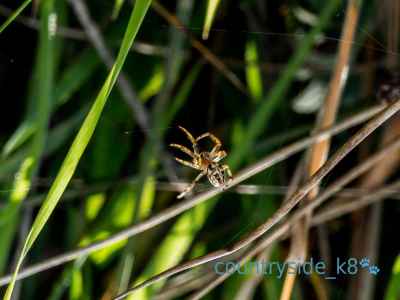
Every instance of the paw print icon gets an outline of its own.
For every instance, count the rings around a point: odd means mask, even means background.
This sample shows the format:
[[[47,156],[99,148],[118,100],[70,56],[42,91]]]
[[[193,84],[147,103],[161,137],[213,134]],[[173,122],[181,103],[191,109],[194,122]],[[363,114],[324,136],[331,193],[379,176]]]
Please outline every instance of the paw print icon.
[[[360,262],[359,261],[361,267],[364,268],[368,268],[370,264],[370,260],[367,258],[365,257],[361,259]]]
[[[378,274],[380,270],[377,266],[373,265],[369,267],[368,270],[370,274],[376,275]]]

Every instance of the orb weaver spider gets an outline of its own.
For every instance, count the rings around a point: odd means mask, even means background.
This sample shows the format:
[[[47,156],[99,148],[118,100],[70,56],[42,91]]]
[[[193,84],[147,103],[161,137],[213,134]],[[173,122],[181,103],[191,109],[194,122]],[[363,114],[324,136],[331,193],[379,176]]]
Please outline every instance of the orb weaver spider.
[[[206,176],[211,184],[216,187],[225,186],[232,180],[232,174],[228,165],[218,163],[227,156],[226,151],[220,149],[222,145],[221,141],[211,133],[207,132],[195,138],[194,138],[190,132],[181,126],[178,126],[185,134],[192,144],[193,151],[182,145],[176,144],[170,144],[170,146],[180,150],[191,157],[193,161],[188,161],[175,157],[174,157],[177,162],[197,170],[201,171],[189,186],[185,188],[185,190],[177,196],[178,199],[183,197],[191,191],[192,191],[198,181],[204,176]],[[210,152],[203,151],[201,153],[198,146],[198,141],[208,137],[215,144]]]

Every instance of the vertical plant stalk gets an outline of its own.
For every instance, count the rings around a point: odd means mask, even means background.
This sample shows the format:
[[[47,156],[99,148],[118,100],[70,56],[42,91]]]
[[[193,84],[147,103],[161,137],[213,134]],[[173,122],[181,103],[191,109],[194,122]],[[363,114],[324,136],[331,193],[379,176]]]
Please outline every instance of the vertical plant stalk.
[[[361,4],[361,0],[349,0],[347,6],[343,29],[339,45],[339,51],[332,78],[329,85],[328,92],[324,104],[321,108],[321,119],[317,121],[316,130],[320,130],[331,126],[335,121],[340,102],[341,97],[348,75],[350,58],[352,43],[356,29]],[[291,249],[291,259],[295,258],[301,262],[305,260],[308,246],[308,229],[309,221],[312,213],[310,210],[310,214],[303,219],[295,226],[291,242],[293,249]],[[308,169],[308,176],[314,175],[326,161],[328,156],[330,145],[330,137],[317,143],[311,147],[309,164]],[[296,272],[288,273],[286,275],[280,300],[290,300],[296,277]],[[316,185],[307,196],[307,201],[311,201],[317,196],[319,188]]]
[[[353,225],[353,230],[352,256],[368,257],[372,262],[376,262],[379,256],[379,245],[382,223],[383,203],[375,203],[371,207],[356,212],[352,215]],[[390,0],[386,4],[387,26],[388,24],[386,41],[388,50],[386,53],[386,67],[394,76],[398,76],[398,55],[397,55],[400,30],[400,1]],[[400,164],[400,152],[394,151],[387,156],[387,158],[375,168],[374,172],[364,176],[359,184],[360,188],[375,189],[384,184],[386,180],[395,173]],[[374,276],[370,277],[363,273],[351,280],[348,296],[348,299],[363,300],[369,300],[374,298],[375,292],[376,280]],[[383,133],[382,139],[379,147],[384,148],[390,142],[398,138],[400,133],[400,118],[396,116],[388,125]],[[397,89],[400,87],[390,86],[391,89]]]

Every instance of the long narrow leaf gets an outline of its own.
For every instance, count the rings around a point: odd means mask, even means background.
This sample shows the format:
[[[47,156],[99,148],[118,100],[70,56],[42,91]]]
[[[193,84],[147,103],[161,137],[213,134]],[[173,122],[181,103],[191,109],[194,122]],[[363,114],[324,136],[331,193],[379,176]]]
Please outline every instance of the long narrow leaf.
[[[202,36],[203,39],[208,39],[209,33],[210,30],[215,16],[216,11],[220,2],[220,0],[209,0],[208,3],[206,14],[205,22],[204,24]]]
[[[19,8],[11,15],[9,17],[0,27],[0,34],[11,24],[16,17],[29,5],[32,0],[25,0]]]
[[[79,161],[91,138],[102,112],[104,106],[122,68],[124,62],[131,47],[142,22],[151,2],[150,0],[138,0],[135,3],[123,41],[115,63],[97,97],[93,105],[70,148],[53,184],[52,185],[46,198],[36,217],[28,235],[21,253],[11,281],[7,289],[3,300],[10,300],[18,272],[25,257],[45,225],[67,186],[74,173]]]

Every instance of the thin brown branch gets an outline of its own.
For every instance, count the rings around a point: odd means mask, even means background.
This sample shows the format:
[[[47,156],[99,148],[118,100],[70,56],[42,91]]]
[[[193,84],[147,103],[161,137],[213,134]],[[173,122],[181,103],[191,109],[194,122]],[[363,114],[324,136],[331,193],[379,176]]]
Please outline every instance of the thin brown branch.
[[[389,197],[394,193],[399,192],[400,186],[400,180],[390,185],[390,188],[377,190],[374,194],[368,194],[360,199],[350,203],[338,204],[330,206],[316,213],[311,222],[310,226],[316,226],[330,221],[349,213],[382,200],[383,199]],[[315,206],[313,202],[309,202],[305,207],[303,207],[292,216],[285,222],[280,225],[274,232],[261,240],[258,244],[254,246],[253,250],[244,255],[238,262],[241,264],[250,259],[260,252],[271,246],[274,243],[289,237],[290,227],[294,225],[299,219],[301,217],[305,215],[310,207]],[[194,296],[189,300],[199,299],[223,282],[233,274],[228,272],[209,283],[209,284],[196,294],[196,299]],[[386,153],[382,152],[378,160],[374,160],[374,165],[384,157],[381,155]],[[322,194],[317,199],[326,199],[330,197]],[[397,148],[399,148],[400,144],[396,144]]]
[[[284,237],[288,237],[291,227],[295,224],[305,215],[311,210],[316,208],[329,198],[335,194],[346,185],[378,164],[387,156],[387,154],[400,148],[400,139],[379,152],[373,155],[341,177],[333,183],[313,201],[308,203],[300,208],[274,231],[273,235],[276,237],[275,232],[278,236],[276,242],[280,240]],[[392,184],[388,187],[362,197],[358,200],[350,203],[335,203],[323,209],[312,218],[311,226],[319,225],[375,202],[399,192],[400,184],[400,180],[396,183]],[[219,278],[212,282],[197,294],[203,296],[227,279],[232,274],[224,274]],[[270,241],[265,243],[259,242],[268,248],[272,244],[270,236],[267,236],[263,241]],[[266,248],[261,248],[261,251]]]
[[[328,222],[344,215],[382,200],[383,198],[391,197],[393,193],[398,192],[400,188],[400,180],[390,185],[390,189],[380,189],[373,194],[369,194],[351,203],[339,204],[334,206],[334,211],[332,212],[331,208],[324,209],[320,212],[316,212],[315,216],[311,220],[311,226],[316,226]],[[248,255],[239,260],[239,263],[242,264],[260,252],[271,246],[274,243],[289,237],[290,227],[294,225],[298,220],[298,219],[306,214],[308,209],[312,206],[313,202],[312,201],[298,211],[289,219],[283,223],[271,234],[264,238],[253,248],[255,250]],[[223,282],[233,274],[228,272],[211,282],[198,293],[198,298],[192,298],[189,300],[199,299]],[[318,199],[322,199],[322,192]],[[398,143],[396,147],[400,146]],[[381,160],[382,156],[378,159]],[[327,198],[325,195],[323,198]]]
[[[339,47],[339,52],[332,79],[331,79],[325,103],[323,107],[323,115],[320,123],[318,127],[321,129],[332,126],[335,121],[341,97],[348,75],[350,56],[352,45],[343,41],[353,40],[359,13],[359,0],[350,0],[348,3],[344,25]],[[309,171],[311,176],[323,165],[326,160],[329,151],[330,139],[326,139],[313,146]]]
[[[303,169],[304,165],[302,159],[298,164],[294,173],[292,177],[284,198],[283,203],[287,202],[290,198],[296,191],[299,185],[303,173]],[[212,281],[200,290],[192,295],[189,300],[195,300],[200,299],[228,278],[229,274],[225,274],[220,276],[215,280]],[[240,296],[241,297],[237,296],[237,299],[250,299],[253,298],[249,295],[245,296],[244,293],[250,294],[255,287],[255,285],[259,283],[260,277],[262,280],[262,274],[256,274],[244,283],[246,286],[245,291],[239,292]],[[239,263],[242,264],[248,259],[250,259],[257,251],[255,252],[251,252],[246,255],[246,253],[239,261]],[[271,248],[266,248],[260,255],[264,261],[268,259],[270,252]]]
[[[228,248],[219,250],[204,256],[165,271],[153,277],[117,296],[115,300],[123,299],[135,291],[142,288],[186,270],[220,258],[228,256],[248,246],[267,232],[287,215],[325,176],[352,150],[358,145],[377,128],[393,115],[400,110],[400,99],[391,105],[379,115],[370,121],[344,144],[304,185],[284,204],[264,223],[245,237]],[[254,166],[244,174],[239,174],[236,180],[243,180],[254,174],[261,172],[263,168],[258,169],[257,166]]]
[[[115,60],[111,52],[107,47],[104,39],[98,27],[92,19],[85,3],[81,0],[68,0],[71,5],[89,40],[91,42],[98,53],[101,59],[109,69],[111,69]],[[135,118],[142,130],[146,133],[149,126],[149,117],[146,110],[138,98],[136,93],[130,84],[125,74],[121,72],[117,81],[117,85],[124,99],[130,108]]]
[[[372,204],[376,202],[381,199],[389,197],[395,191],[400,193],[400,181],[397,181],[389,185],[390,189],[379,189],[372,194],[367,195],[357,200],[344,203],[337,204],[333,204],[328,206],[319,212],[313,219],[313,224],[321,224],[351,212],[355,211]]]
[[[17,281],[43,271],[60,265],[107,247],[145,231],[163,223],[205,201],[223,192],[222,188],[212,188],[191,198],[181,202],[159,213],[154,215],[148,219],[132,226],[113,235],[108,238],[84,247],[69,251],[65,253],[45,260],[20,271],[17,277]],[[306,148],[316,141],[327,136],[333,135],[359,124],[377,114],[382,112],[386,105],[380,105],[369,109],[345,120],[341,123],[337,125],[291,144],[267,156],[260,161],[246,168],[237,174],[227,187],[232,187],[260,172],[286,159],[292,155]],[[10,274],[0,278],[0,286],[7,284],[11,278]]]
[[[165,47],[154,45],[141,41],[136,40],[131,49],[137,52],[144,55],[165,56],[167,51],[166,51]],[[55,34],[60,37],[79,41],[83,41],[87,42],[87,37],[86,33],[82,30],[75,28],[67,27],[58,25]],[[40,23],[38,19],[30,17],[19,15],[15,21],[31,29],[36,30],[40,30]],[[3,16],[8,17],[15,11],[5,6],[0,4],[0,15]]]
[[[382,217],[383,203],[378,203],[367,209],[358,211],[352,215],[352,230],[353,237],[352,242],[351,253],[352,257],[367,257],[372,261],[378,260],[380,234],[382,223]],[[385,12],[388,22],[386,41],[388,52],[386,55],[387,61],[386,68],[395,74],[398,66],[398,60],[397,56],[390,54],[398,50],[398,36],[400,32],[400,5],[398,0],[390,0],[385,7]],[[360,181],[360,187],[375,188],[382,185],[398,168],[400,160],[400,156],[398,152],[392,152],[387,159],[377,166],[372,174],[368,174]],[[362,273],[357,277],[351,279],[348,291],[348,298],[356,300],[370,300],[374,298],[376,282],[375,278]],[[400,133],[400,121],[399,117],[392,119],[385,129],[381,143],[381,147],[385,147],[385,144],[398,137]],[[389,84],[389,91],[398,88]],[[378,92],[378,99],[386,94]],[[378,89],[381,91],[383,86]]]
[[[348,77],[350,56],[352,44],[343,41],[353,40],[358,19],[360,2],[357,0],[350,0],[348,3],[341,37],[339,45],[338,55],[333,74],[329,84],[328,93],[325,99],[325,103],[321,108],[321,118],[318,118],[316,128],[318,130],[332,126],[336,118],[343,90]],[[294,227],[294,233],[292,239],[293,250],[291,248],[291,254],[301,261],[305,260],[307,253],[309,233],[308,229],[312,211],[306,216]],[[317,143],[311,147],[308,169],[308,176],[313,176],[321,167],[326,161],[329,153],[330,143],[330,137]],[[290,300],[293,289],[296,275],[288,272],[287,271],[280,300]],[[312,201],[317,195],[319,191],[319,187],[317,184],[310,192],[307,197],[307,201]]]
[[[212,273],[208,273],[208,274],[190,280],[182,284],[163,290],[158,294],[153,297],[154,300],[164,300],[175,299],[175,298],[191,291],[202,287],[206,283],[210,281],[214,281],[217,277],[217,275]]]
[[[152,1],[152,6],[157,13],[176,28],[179,29],[187,35],[192,46],[213,66],[236,88],[244,94],[249,95],[246,88],[235,74],[213,53],[190,33],[177,17],[172,14],[163,6],[157,1]]]

